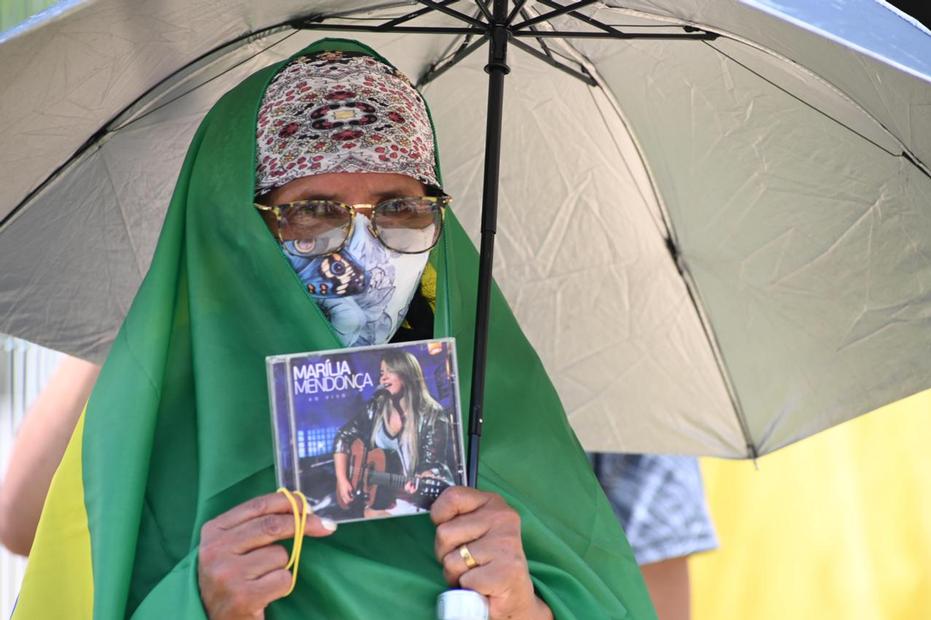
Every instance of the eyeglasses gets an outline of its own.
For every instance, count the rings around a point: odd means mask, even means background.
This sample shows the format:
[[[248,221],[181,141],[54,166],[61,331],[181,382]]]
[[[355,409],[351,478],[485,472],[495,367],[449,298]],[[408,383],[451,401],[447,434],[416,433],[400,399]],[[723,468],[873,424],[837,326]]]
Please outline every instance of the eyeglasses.
[[[352,234],[356,213],[368,214],[369,230],[387,249],[406,254],[422,253],[435,246],[442,231],[445,215],[445,208],[452,201],[448,195],[439,196],[403,197],[386,199],[376,204],[359,204],[351,205],[331,200],[306,200],[271,206],[254,204],[275,233],[280,242],[293,241],[296,250],[306,256],[321,256],[340,251]]]

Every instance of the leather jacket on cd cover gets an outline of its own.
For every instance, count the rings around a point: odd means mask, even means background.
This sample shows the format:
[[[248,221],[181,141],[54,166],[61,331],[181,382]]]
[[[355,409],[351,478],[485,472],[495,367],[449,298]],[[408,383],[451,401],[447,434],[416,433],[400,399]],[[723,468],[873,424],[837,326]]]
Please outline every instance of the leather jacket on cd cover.
[[[441,407],[426,404],[417,416],[420,455],[414,473],[419,474],[426,472],[451,484],[456,484],[448,464],[455,463],[455,446],[452,436],[448,413]],[[379,408],[379,396],[370,401],[363,411],[348,422],[340,429],[334,442],[333,452],[349,454],[354,440],[360,439],[369,445],[375,417]]]

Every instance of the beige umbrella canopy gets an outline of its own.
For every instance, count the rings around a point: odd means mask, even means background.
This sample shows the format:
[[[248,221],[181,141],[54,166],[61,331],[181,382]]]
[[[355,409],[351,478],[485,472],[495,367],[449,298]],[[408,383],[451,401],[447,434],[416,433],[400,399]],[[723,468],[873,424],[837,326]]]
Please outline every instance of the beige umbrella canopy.
[[[767,452],[931,386],[931,133],[931,34],[878,1],[852,1],[843,7],[808,2],[627,0],[575,4],[577,15],[549,0],[521,4],[513,23],[545,16],[513,41],[505,90],[495,277],[555,381],[577,433],[587,448],[745,457]],[[357,0],[236,2],[96,0],[63,5],[0,40],[0,330],[91,359],[102,360],[147,268],[174,181],[193,130],[216,99],[247,74],[295,52],[324,33],[296,25],[369,27],[423,9],[406,27],[469,29],[445,8],[481,17],[475,2],[374,3]],[[478,239],[487,84],[485,51],[471,54],[464,34],[346,31],[379,50],[410,76],[421,77],[436,122],[445,177],[459,217]],[[629,34],[713,33],[704,39],[590,38],[583,33],[607,32],[590,21]],[[445,61],[463,56],[449,71],[439,72]],[[577,32],[572,38],[551,37],[553,30]]]

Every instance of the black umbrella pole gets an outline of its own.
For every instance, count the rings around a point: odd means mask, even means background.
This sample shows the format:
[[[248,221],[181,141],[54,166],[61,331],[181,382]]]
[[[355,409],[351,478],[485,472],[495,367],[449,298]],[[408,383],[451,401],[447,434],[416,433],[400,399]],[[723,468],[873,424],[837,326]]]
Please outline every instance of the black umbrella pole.
[[[507,0],[494,0],[493,13],[494,20],[490,30],[489,61],[484,70],[489,74],[488,106],[487,111],[480,251],[470,406],[470,420],[467,473],[468,483],[473,487],[477,487],[479,452],[483,421],[483,405],[491,297],[494,244],[496,229],[504,87],[504,79],[509,71],[506,55],[509,35],[505,23],[507,19]]]

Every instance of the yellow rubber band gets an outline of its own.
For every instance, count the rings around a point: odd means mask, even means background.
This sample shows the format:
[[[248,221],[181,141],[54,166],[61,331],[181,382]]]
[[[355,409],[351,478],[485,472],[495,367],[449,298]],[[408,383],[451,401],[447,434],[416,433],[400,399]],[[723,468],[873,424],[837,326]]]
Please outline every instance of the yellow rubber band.
[[[308,501],[302,492],[298,491],[291,491],[283,487],[276,491],[282,493],[290,503],[294,517],[295,533],[290,557],[287,564],[284,568],[288,570],[293,568],[291,586],[286,596],[293,592],[297,581],[299,561],[307,519],[310,512]],[[302,505],[299,509],[296,497],[300,497]]]

